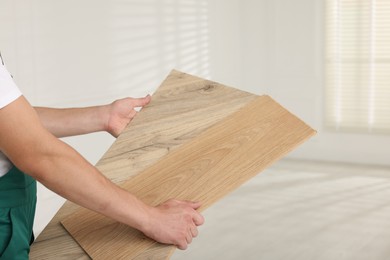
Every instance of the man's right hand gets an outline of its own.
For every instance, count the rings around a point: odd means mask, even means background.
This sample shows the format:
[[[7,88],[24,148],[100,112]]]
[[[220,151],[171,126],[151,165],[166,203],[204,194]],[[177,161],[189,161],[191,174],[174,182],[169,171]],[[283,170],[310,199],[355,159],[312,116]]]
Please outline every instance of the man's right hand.
[[[175,245],[182,250],[186,249],[192,241],[192,239],[198,235],[197,225],[198,227],[204,223],[204,218],[200,213],[196,211],[202,204],[188,201],[183,201],[171,199],[152,209],[152,213],[147,226],[142,232],[147,236],[161,243]]]

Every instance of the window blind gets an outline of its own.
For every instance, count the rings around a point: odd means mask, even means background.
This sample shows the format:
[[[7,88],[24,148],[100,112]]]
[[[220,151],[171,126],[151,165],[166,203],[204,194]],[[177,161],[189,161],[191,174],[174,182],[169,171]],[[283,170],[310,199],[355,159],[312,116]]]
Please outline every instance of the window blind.
[[[326,76],[325,99],[325,125],[329,128],[345,131],[381,132],[390,133],[390,0],[328,0],[326,7]]]

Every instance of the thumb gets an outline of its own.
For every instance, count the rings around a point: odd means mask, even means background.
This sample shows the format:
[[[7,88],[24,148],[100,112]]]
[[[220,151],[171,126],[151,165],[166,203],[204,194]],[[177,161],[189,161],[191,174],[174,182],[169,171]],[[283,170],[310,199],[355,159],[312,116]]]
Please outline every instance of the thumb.
[[[185,201],[183,202],[194,210],[192,216],[192,218],[196,226],[199,226],[203,224],[204,222],[205,221],[203,216],[197,211],[195,211],[201,207],[201,203],[199,202]]]
[[[201,203],[200,202],[196,202],[185,200],[181,201],[184,203],[188,206],[196,210],[201,207]]]
[[[192,217],[193,218],[193,222],[194,222],[196,226],[200,226],[200,225],[204,224],[204,220],[205,222],[204,218],[199,212],[195,211]]]
[[[149,95],[145,96],[147,97],[139,98],[134,98],[132,99],[132,103],[133,107],[142,107],[148,104],[151,100],[151,96]]]

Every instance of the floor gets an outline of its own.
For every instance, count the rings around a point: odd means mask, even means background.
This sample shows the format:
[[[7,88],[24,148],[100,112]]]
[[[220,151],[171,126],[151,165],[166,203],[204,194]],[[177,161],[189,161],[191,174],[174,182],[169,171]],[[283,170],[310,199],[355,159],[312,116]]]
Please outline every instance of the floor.
[[[206,222],[200,229],[200,234],[186,251],[176,251],[172,258],[174,260],[243,259],[248,260],[257,259],[275,260],[279,259],[320,260],[352,260],[367,259],[384,260],[390,259],[390,168],[344,164],[301,161],[285,159],[277,163],[204,212]],[[62,200],[49,194],[41,197],[35,230],[39,232],[61,204]]]
[[[187,251],[176,251],[172,260],[187,259],[219,259],[230,260],[243,259],[248,260],[252,259],[281,260],[291,259],[308,260],[345,260],[390,259],[390,168],[299,161],[283,160],[261,174],[205,212],[206,223],[200,230],[200,234]]]

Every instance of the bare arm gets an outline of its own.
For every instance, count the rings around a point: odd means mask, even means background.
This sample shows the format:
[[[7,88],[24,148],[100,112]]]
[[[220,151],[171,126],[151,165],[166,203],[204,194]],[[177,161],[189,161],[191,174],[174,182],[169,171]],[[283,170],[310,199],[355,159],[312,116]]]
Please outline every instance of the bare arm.
[[[23,96],[0,110],[0,149],[17,167],[39,181],[50,189],[64,197],[80,205],[100,213],[138,229],[159,242],[177,245],[180,249],[185,249],[197,233],[196,226],[203,223],[203,217],[195,211],[200,205],[195,203],[176,201],[169,201],[156,208],[148,206],[131,194],[112,183],[70,147],[49,133],[41,123],[35,111],[29,104]]]
[[[34,107],[42,123],[47,130],[57,137],[62,137],[78,135],[101,131],[106,131],[117,137],[128,123],[133,119],[136,114],[135,107],[142,107],[148,104],[151,99],[149,95],[143,98],[124,98],[107,105],[82,108],[73,108],[59,109],[40,107]]]

